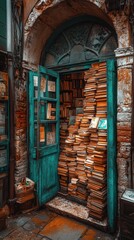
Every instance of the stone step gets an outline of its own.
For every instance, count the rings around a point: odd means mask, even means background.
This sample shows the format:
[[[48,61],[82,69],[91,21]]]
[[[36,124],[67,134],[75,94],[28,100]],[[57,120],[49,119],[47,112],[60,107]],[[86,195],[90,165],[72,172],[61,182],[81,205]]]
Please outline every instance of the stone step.
[[[96,228],[106,232],[108,229],[107,219],[105,219],[102,221],[94,219],[91,217],[89,217],[89,209],[86,207],[81,205],[81,204],[74,202],[71,201],[66,199],[65,198],[60,196],[57,196],[45,204],[46,207],[55,212],[59,214],[73,218],[77,220],[85,223],[92,226],[96,227]]]

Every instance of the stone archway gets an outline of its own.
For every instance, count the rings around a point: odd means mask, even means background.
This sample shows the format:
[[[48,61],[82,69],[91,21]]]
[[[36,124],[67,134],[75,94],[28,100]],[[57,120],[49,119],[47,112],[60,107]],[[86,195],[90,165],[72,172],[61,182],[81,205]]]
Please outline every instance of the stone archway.
[[[78,1],[71,0],[69,1],[40,1],[36,4],[27,21],[25,25],[24,34],[25,38],[24,39],[24,53],[23,58],[24,62],[30,64],[34,67],[36,67],[39,63],[41,52],[46,42],[49,38],[55,29],[56,29],[62,24],[66,21],[67,21],[77,16],[86,15],[94,17],[98,16],[97,17],[101,20],[102,20],[106,22],[112,27],[113,27],[112,21],[110,19],[107,15],[102,9],[104,8],[104,0],[102,1],[89,1],[85,0],[85,1],[78,0]]]

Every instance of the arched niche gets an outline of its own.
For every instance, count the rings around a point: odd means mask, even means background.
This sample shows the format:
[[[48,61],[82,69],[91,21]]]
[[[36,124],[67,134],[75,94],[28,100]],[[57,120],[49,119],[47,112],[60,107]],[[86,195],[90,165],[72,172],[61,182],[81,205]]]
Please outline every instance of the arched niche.
[[[89,1],[90,0],[79,0],[77,1],[73,0],[65,1],[61,0],[63,1],[58,0],[60,1],[54,1],[49,5],[46,7],[39,6],[34,8],[29,17],[24,27],[24,45],[23,58],[24,62],[28,63],[29,67],[31,65],[36,67],[38,66],[40,62],[40,58],[42,51],[42,50],[54,32],[55,32],[58,28],[59,30],[61,25],[73,20],[73,19],[78,17],[82,20],[83,16],[89,16],[93,18],[97,16],[99,20],[97,21],[103,21],[113,28],[113,23],[107,14],[100,8],[94,3]]]
[[[117,47],[117,42],[116,35],[114,31],[111,26],[104,22],[99,19],[88,16],[82,16],[74,18],[67,22],[61,25],[59,29],[54,32],[48,40],[43,49],[41,59],[41,65],[52,68],[53,67],[73,64],[82,63],[90,61],[94,61],[100,59],[114,57],[114,51]]]

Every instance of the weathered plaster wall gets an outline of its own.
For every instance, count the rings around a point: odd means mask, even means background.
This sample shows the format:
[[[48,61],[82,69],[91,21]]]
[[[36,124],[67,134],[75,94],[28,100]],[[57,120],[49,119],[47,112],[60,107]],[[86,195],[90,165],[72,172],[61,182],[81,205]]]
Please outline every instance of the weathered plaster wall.
[[[130,181],[131,155],[131,128],[132,106],[132,69],[133,55],[133,51],[132,47],[128,48],[124,48],[118,49],[117,48],[116,53],[118,69],[118,107],[117,112],[118,110],[117,117],[117,144],[118,142],[117,148],[118,150],[117,155],[118,177],[118,182],[119,198],[125,188],[130,186],[129,185]]]
[[[23,0],[24,12],[24,18],[23,19],[24,23],[25,23],[28,17],[34,6],[38,1],[39,0]]]
[[[118,94],[117,125],[117,157],[118,179],[118,185],[119,197],[126,186],[127,187],[129,184],[129,171],[131,160],[131,124],[132,102],[132,67],[133,59],[132,57],[133,51],[131,47],[131,36],[130,32],[129,19],[123,12],[119,12],[107,14],[105,9],[104,0],[89,0],[85,1],[77,0],[79,1],[73,0],[64,1],[62,0],[40,0],[35,6],[29,16],[24,28],[24,60],[23,64],[24,68],[31,69],[36,69],[39,63],[41,51],[47,40],[52,33],[60,24],[73,17],[82,14],[87,14],[98,17],[104,20],[112,26],[114,26],[118,37],[118,48],[115,52],[117,59],[118,89],[117,87]],[[22,168],[23,162],[23,153],[19,153],[19,158],[20,160],[18,165]],[[21,144],[18,141],[17,144]],[[20,175],[22,174],[18,171]],[[24,164],[25,166],[25,159]],[[20,149],[21,152],[21,146]]]
[[[113,12],[108,14],[112,21],[118,37],[118,48],[123,48],[127,47],[131,45],[131,33],[130,28],[129,17],[123,12]]]
[[[129,17],[123,12],[114,12],[109,14],[109,18],[110,17],[114,25],[118,38],[118,49],[115,50],[115,55],[117,59],[117,75],[118,79],[117,86],[117,158],[118,180],[118,196],[119,198],[126,187],[130,187],[130,183],[131,179],[130,177],[131,167],[131,129],[132,107],[132,72],[133,54],[133,50],[131,46],[131,33],[130,28]]]

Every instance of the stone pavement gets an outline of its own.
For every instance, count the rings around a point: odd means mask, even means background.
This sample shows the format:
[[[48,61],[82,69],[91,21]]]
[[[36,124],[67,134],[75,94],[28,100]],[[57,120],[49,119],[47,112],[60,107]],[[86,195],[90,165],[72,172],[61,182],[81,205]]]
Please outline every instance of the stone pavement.
[[[114,240],[117,238],[113,236],[95,229],[94,228],[70,218],[64,217],[53,212],[45,208],[42,208],[42,209],[34,211],[30,213],[23,214],[9,218],[8,217],[7,224],[7,229],[0,232],[0,240],[2,239],[7,240],[39,240]]]

